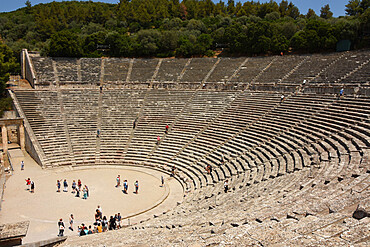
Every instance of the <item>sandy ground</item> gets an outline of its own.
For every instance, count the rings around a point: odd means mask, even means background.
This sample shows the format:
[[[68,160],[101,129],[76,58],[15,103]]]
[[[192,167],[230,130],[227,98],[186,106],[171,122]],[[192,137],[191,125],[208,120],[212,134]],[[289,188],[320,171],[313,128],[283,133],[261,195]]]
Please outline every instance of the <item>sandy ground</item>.
[[[74,231],[65,230],[66,236],[77,235],[76,231],[79,224],[92,225],[97,204],[102,208],[103,214],[108,218],[119,211],[124,219],[123,224],[133,224],[174,207],[176,203],[182,201],[183,190],[180,184],[174,179],[157,171],[149,169],[124,166],[106,167],[93,167],[73,169],[69,167],[50,169],[42,169],[29,155],[18,150],[10,150],[14,171],[7,181],[0,213],[0,223],[8,223],[29,220],[30,224],[27,235],[23,240],[24,244],[56,237],[58,233],[57,221],[62,218],[67,228],[69,215],[73,214],[75,218]],[[71,191],[72,180],[80,180],[89,187],[90,194],[87,200],[76,197]],[[122,179],[128,179],[129,189],[127,194],[123,194],[123,187],[115,188],[118,173]],[[63,182],[61,192],[57,193],[56,179],[67,179],[69,187],[67,192],[63,192]],[[30,193],[24,180],[28,177],[35,182],[35,193]],[[139,183],[139,194],[134,193],[134,183],[137,179]],[[162,174],[165,178],[165,186],[161,187],[160,178]],[[21,171],[20,164],[23,159],[25,163],[25,169]]]

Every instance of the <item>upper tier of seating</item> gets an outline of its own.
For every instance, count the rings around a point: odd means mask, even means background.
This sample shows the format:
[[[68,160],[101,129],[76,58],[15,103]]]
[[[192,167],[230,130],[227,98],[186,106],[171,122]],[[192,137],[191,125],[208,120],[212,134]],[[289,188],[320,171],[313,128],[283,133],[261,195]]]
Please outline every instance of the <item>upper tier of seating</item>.
[[[299,85],[305,80],[313,83],[340,84],[349,85],[354,83],[366,85],[370,82],[368,69],[370,58],[369,50],[362,51],[308,55],[297,55],[242,58],[208,58],[172,59],[148,59],[106,58],[48,58],[33,56],[32,61],[36,76],[36,89],[57,84],[69,86],[84,85],[98,85],[103,84],[107,87],[118,85],[135,85],[131,82],[148,83],[152,82],[161,83],[191,83],[225,84],[229,83],[262,84],[282,84]]]

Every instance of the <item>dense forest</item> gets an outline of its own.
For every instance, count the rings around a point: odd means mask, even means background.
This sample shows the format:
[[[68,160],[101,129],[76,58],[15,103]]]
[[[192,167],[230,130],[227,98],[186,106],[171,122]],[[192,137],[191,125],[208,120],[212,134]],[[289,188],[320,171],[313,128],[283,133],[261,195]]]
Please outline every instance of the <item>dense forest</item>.
[[[224,55],[249,55],[276,54],[283,52],[311,52],[334,51],[338,40],[350,40],[354,49],[366,47],[370,44],[370,0],[350,0],[345,8],[346,16],[334,18],[329,5],[322,6],[320,13],[316,13],[311,9],[306,13],[301,13],[295,5],[288,1],[260,3],[256,1],[236,2],[232,0],[215,3],[210,0],[132,0],[121,0],[116,4],[99,3],[90,1],[76,1],[54,2],[32,6],[31,1],[27,0],[24,8],[8,13],[0,13],[0,35],[4,42],[18,55],[22,48],[39,51],[46,56],[91,57],[112,56],[135,57],[169,57],[212,56],[216,50],[222,50]]]

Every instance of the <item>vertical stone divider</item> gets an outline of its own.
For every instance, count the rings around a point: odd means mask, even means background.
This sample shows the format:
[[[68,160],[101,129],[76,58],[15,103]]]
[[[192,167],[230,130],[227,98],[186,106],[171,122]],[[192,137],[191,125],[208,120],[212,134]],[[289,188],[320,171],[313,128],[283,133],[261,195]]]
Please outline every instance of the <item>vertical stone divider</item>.
[[[75,166],[76,164],[73,150],[70,138],[69,130],[65,114],[65,111],[63,102],[62,95],[59,82],[59,75],[56,64],[55,60],[52,60],[53,70],[54,70],[56,93],[57,91],[57,98],[59,103],[62,121],[63,121],[63,127],[65,132],[67,144],[69,152],[69,154],[72,166]]]
[[[280,79],[279,78],[278,83],[282,82],[286,79],[300,67],[304,63],[311,57],[309,56],[307,56],[301,61],[290,71]]]
[[[149,93],[152,89],[152,85],[155,78],[158,73],[160,66],[163,60],[164,59],[159,59],[158,63],[152,77],[151,76],[150,84],[148,87],[146,92],[141,106],[139,112],[137,116],[137,119],[141,119],[140,118],[144,110],[145,104],[146,106],[146,101]],[[123,160],[131,143],[132,139],[134,135],[135,129],[132,128],[130,132],[130,135],[128,140],[124,148],[123,155],[122,153],[122,158]],[[126,82],[128,82],[131,75],[132,68],[133,66],[133,58],[130,62],[128,75],[127,76]]]
[[[134,59],[133,57],[130,61],[128,70],[126,78],[125,82],[126,81],[127,84],[130,80],[132,71],[134,60]]]
[[[184,67],[181,72],[177,79],[177,82],[179,82],[182,78],[185,73],[187,68],[191,62],[192,60],[192,58],[189,58],[189,59],[184,66]]]
[[[97,130],[101,130],[99,131],[102,132],[101,128],[102,124],[102,100],[105,89],[104,88],[102,92],[100,92],[100,89],[97,90],[99,90],[98,103],[97,122]],[[101,152],[100,153],[101,147],[101,140],[100,142],[101,136],[100,136],[96,138],[96,146],[95,159],[95,163],[96,165],[100,164],[101,160],[100,158]],[[101,65],[100,84],[100,86],[103,86],[104,84],[105,63],[105,60],[106,59],[102,58]]]
[[[80,83],[82,83],[82,79],[81,68],[81,60],[79,57],[77,60],[77,81]]]
[[[150,85],[151,87],[158,73],[163,60],[162,58],[160,59],[159,60],[153,75],[151,79],[151,85]]]
[[[56,62],[53,58],[52,60],[52,64],[54,75],[54,80],[55,84],[51,85],[54,86],[52,87],[59,88],[59,76],[56,64]]]
[[[231,77],[230,76],[226,82],[227,83],[229,83],[237,74],[241,69],[247,62],[249,59],[249,57],[245,59],[234,72]]]
[[[76,163],[72,145],[69,132],[68,123],[67,123],[65,111],[63,101],[61,90],[58,86],[57,92],[57,96],[60,107],[62,122],[63,120],[63,127],[65,132],[67,144],[69,152],[69,157],[71,161],[71,165],[76,167]]]
[[[201,81],[201,85],[204,83],[206,83],[208,79],[215,69],[220,61],[221,61],[221,58],[217,58],[216,62],[214,64],[203,80]]]
[[[364,62],[357,67],[351,71],[347,73],[347,74],[342,77],[337,79],[336,83],[338,83],[345,79],[362,68],[364,66],[370,62],[370,59],[368,59],[368,60]]]

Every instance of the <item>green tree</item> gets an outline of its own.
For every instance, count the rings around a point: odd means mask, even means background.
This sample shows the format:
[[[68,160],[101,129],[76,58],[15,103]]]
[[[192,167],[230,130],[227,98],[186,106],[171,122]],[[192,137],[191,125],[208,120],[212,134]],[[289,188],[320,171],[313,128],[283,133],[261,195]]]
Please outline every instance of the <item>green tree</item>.
[[[320,16],[321,18],[328,19],[332,17],[333,15],[334,14],[330,11],[330,7],[329,4],[327,4],[321,8],[320,12]]]
[[[6,84],[9,80],[9,77],[10,73],[14,72],[17,67],[16,59],[13,55],[13,51],[6,45],[0,40],[0,98],[5,97],[5,92]]]
[[[50,39],[50,43],[48,49],[48,56],[63,57],[80,57],[82,54],[81,42],[80,39],[78,35],[68,30],[64,30],[52,35]]]
[[[309,8],[307,13],[306,16],[307,19],[317,17],[317,16],[314,10],[310,8]]]
[[[360,15],[361,14],[369,8],[370,4],[370,0],[350,0],[346,6],[345,4],[346,9],[345,10],[347,15],[354,16]]]

